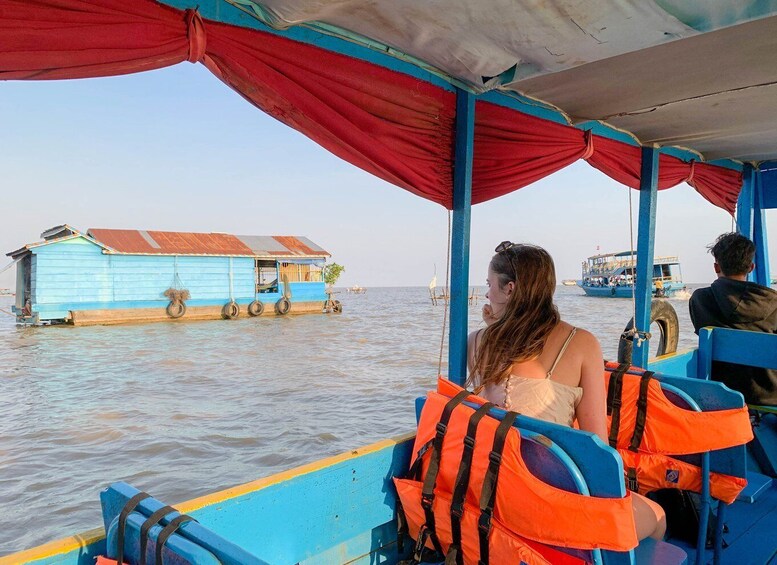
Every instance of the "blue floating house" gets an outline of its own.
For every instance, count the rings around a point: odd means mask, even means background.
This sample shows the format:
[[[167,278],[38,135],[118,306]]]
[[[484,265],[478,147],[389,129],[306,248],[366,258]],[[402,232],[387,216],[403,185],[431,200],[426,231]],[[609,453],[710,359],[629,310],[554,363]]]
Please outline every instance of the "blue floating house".
[[[42,232],[42,240],[6,254],[17,262],[16,301],[13,308],[19,323],[69,323],[77,325],[177,319],[208,319],[295,313],[322,313],[327,296],[322,273],[329,253],[305,237],[289,236],[239,236],[221,233],[199,233],[106,229],[90,229],[84,234],[66,224]]]

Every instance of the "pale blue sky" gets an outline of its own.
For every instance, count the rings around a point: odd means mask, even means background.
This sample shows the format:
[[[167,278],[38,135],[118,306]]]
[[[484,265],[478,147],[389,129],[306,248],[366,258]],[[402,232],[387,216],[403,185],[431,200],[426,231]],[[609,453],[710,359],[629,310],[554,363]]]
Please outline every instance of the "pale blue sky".
[[[95,227],[307,236],[331,252],[334,260],[346,266],[340,285],[389,286],[428,285],[436,264],[440,282],[445,274],[447,213],[441,206],[421,199],[358,170],[248,104],[199,65],[184,63],[172,68],[133,76],[75,81],[7,82],[0,84],[0,159],[3,189],[0,204],[5,213],[0,238],[0,250],[4,253],[36,240],[44,229],[66,222],[80,229]],[[502,240],[527,241],[545,246],[555,258],[558,278],[578,278],[582,259],[597,252],[629,249],[628,191],[585,163],[578,163],[542,181],[500,199],[473,207],[471,284],[484,284],[486,266],[496,244]],[[689,185],[682,185],[659,194],[656,254],[679,254],[687,283],[712,280],[711,259],[704,247],[732,225],[728,214],[706,203]],[[13,286],[13,270],[0,275],[0,288]],[[635,218],[639,196],[632,192]]]

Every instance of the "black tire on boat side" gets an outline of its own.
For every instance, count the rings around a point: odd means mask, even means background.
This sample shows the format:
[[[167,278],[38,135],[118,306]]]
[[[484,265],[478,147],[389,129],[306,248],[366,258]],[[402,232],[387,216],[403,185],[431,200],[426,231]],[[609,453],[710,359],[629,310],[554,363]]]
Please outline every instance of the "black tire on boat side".
[[[174,319],[180,318],[184,316],[186,312],[186,306],[184,302],[175,301],[171,301],[166,308],[166,312],[168,316]]]
[[[338,313],[342,313],[343,309],[341,302],[339,300],[335,300],[334,303],[333,308],[333,312]]]
[[[255,300],[248,305],[247,310],[248,314],[253,317],[259,316],[263,313],[264,309],[264,305],[260,300]]]
[[[238,317],[240,313],[240,307],[236,302],[232,301],[227,303],[226,303],[222,309],[222,315],[224,319],[233,319]]]
[[[290,310],[291,306],[290,302],[287,298],[283,297],[276,302],[275,306],[275,310],[277,314],[282,315],[286,315]]]
[[[679,323],[676,311],[668,301],[664,300],[654,300],[651,304],[651,324],[657,324],[660,332],[660,336],[653,336],[660,338],[657,355],[663,355],[676,352],[679,338]],[[633,345],[633,340],[621,337],[618,346],[618,354],[617,359],[619,363],[631,363],[632,359]],[[625,327],[624,333],[629,332],[634,326],[634,319],[632,318]]]

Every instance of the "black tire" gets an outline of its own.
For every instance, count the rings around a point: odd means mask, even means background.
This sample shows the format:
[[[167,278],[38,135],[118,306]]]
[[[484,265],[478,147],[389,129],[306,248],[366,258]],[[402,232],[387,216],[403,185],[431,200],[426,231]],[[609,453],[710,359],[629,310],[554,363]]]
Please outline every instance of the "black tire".
[[[186,306],[184,302],[174,301],[176,302],[171,301],[166,307],[166,311],[167,315],[171,318],[176,319],[180,318],[184,316],[186,312]]]
[[[275,310],[278,315],[286,315],[290,310],[291,306],[290,302],[287,298],[283,297],[276,302],[275,306]]]
[[[654,300],[651,304],[651,324],[656,323],[660,331],[660,338],[657,355],[664,355],[676,352],[679,338],[679,323],[676,311],[668,301],[662,300]],[[621,337],[619,341],[618,350],[618,363],[632,363],[633,340]],[[634,319],[632,318],[625,327],[624,334],[630,331],[634,326]]]
[[[342,313],[343,309],[341,302],[339,300],[335,300],[333,306],[333,312],[338,313]]]
[[[248,314],[253,317],[262,315],[264,309],[264,305],[260,300],[255,300],[248,305],[247,310]]]
[[[222,315],[224,319],[234,319],[240,316],[240,307],[236,302],[232,301],[227,303],[226,303],[222,309]]]

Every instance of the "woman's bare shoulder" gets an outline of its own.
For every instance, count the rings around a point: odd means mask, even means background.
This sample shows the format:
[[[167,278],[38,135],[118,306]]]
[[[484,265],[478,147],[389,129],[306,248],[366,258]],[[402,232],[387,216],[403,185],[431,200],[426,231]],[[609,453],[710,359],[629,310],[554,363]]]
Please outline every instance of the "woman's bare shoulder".
[[[589,331],[578,327],[576,330],[575,337],[572,342],[572,344],[576,350],[585,352],[587,354],[596,355],[601,356],[601,347],[597,338]]]

